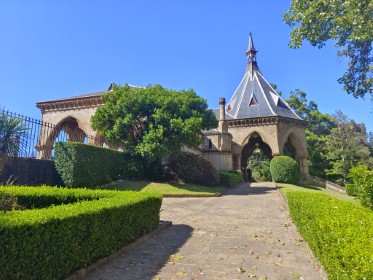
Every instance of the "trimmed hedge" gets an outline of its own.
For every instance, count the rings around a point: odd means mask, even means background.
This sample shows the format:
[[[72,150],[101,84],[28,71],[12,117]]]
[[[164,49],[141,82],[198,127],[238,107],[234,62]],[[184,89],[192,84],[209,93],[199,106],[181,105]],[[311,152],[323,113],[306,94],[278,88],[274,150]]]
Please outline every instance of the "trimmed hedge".
[[[234,171],[225,172],[223,171],[219,172],[220,180],[220,185],[228,187],[233,187],[242,182],[243,182],[243,175],[242,171],[238,170]]]
[[[168,156],[166,167],[167,171],[174,179],[183,181],[184,183],[188,183],[207,186],[215,186],[219,184],[219,174],[212,164],[212,163],[202,157],[201,156],[186,152],[182,152],[175,155]]]
[[[36,202],[45,203],[48,208],[19,211],[0,212],[0,279],[60,279],[65,277],[71,272],[116,251],[126,244],[132,242],[158,226],[162,197],[158,194],[96,190],[72,189],[66,189],[46,187],[0,187],[0,193],[15,196],[21,201],[32,205]],[[59,206],[49,206],[57,201]],[[64,204],[72,201],[77,201],[73,204]]]
[[[300,180],[301,176],[301,174],[300,169],[298,164],[295,160],[290,157],[286,156],[276,156],[271,160],[270,165],[270,171],[272,179],[275,182],[283,183],[298,184]]]
[[[321,262],[328,274],[328,279],[371,279],[373,272],[373,212],[360,206],[344,201],[333,198],[327,195],[302,192],[291,192],[286,195],[288,200],[291,216],[298,229],[316,256]]]
[[[95,186],[107,183],[124,178],[137,178],[142,176],[144,167],[142,165],[143,160],[138,157],[118,151],[114,150],[81,143],[69,142],[57,142],[55,145],[55,162],[56,168],[62,178],[65,185],[69,187],[84,187]]]
[[[358,166],[351,168],[349,177],[353,180],[354,184],[356,187],[357,194],[360,200],[362,205],[369,208],[373,210],[373,171],[369,170],[367,166],[362,165],[358,165]]]

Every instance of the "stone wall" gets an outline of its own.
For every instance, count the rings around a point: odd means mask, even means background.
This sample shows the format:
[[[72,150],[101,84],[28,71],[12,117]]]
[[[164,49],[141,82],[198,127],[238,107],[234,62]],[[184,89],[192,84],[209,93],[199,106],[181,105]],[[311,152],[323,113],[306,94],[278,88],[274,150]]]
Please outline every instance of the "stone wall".
[[[10,161],[9,161],[3,169],[1,181],[5,181],[12,176],[15,180],[14,184],[19,185],[51,185],[49,186],[61,185],[63,184],[62,180],[59,174],[56,170],[54,161],[50,160],[45,160],[29,158],[14,158]]]
[[[233,169],[232,160],[232,154],[229,152],[222,152],[219,151],[215,152],[203,152],[203,157],[211,162],[216,169],[222,171],[230,171]]]
[[[312,175],[310,184],[311,183],[318,186],[323,187],[327,189],[329,189],[333,191],[345,194],[346,192],[345,188],[344,187],[329,181],[313,176]]]

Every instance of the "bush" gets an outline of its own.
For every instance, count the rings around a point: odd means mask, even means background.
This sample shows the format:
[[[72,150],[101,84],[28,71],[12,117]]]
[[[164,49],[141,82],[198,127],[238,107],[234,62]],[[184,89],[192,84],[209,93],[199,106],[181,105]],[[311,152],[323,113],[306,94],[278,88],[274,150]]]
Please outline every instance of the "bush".
[[[281,183],[283,183],[298,184],[300,180],[301,174],[299,166],[297,162],[293,159],[287,156],[276,156],[271,160],[270,165],[270,170],[271,176],[273,181]]]
[[[143,159],[139,157],[110,149],[80,143],[66,142],[59,142],[55,144],[55,162],[56,168],[62,178],[65,185],[69,187],[86,187],[99,185],[111,182],[118,179],[129,178],[138,178],[142,176],[144,167],[142,166]]]
[[[362,205],[369,208],[373,210],[373,171],[367,170],[369,169],[365,166],[361,165],[351,168],[349,177],[352,179],[357,190],[357,193],[360,199]]]
[[[225,172],[223,171],[219,172],[220,178],[220,185],[228,187],[233,187],[240,183],[241,182],[243,182],[243,174],[242,172],[238,170],[238,171]]]
[[[358,205],[348,202],[336,199],[326,195],[301,192],[289,192],[287,196],[291,216],[299,231],[316,256],[321,262],[327,273],[329,279],[371,279],[373,272],[373,212]]]
[[[357,196],[358,194],[358,188],[354,185],[356,184],[345,184],[346,193],[350,196]]]
[[[180,180],[186,183],[196,184],[200,185],[209,186],[215,186],[219,184],[219,173],[209,161],[200,156],[190,153],[186,152],[182,152],[176,155],[172,155],[165,161],[167,162],[165,168],[167,173],[176,180]]]
[[[159,220],[159,213],[162,200],[160,195],[145,193],[74,189],[66,189],[46,187],[0,187],[0,193],[15,196],[30,206],[37,201],[43,201],[48,208],[19,211],[11,211],[0,214],[0,279],[63,279],[71,272],[116,251],[126,244],[132,242],[158,226]],[[73,204],[63,204],[69,201],[77,201]],[[56,202],[60,205],[50,205]]]

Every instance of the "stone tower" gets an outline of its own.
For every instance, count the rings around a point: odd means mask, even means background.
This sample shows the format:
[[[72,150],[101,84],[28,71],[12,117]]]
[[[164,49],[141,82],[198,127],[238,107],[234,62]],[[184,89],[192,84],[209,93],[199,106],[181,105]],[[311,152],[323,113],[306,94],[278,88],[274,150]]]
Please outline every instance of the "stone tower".
[[[260,148],[268,158],[283,154],[285,149],[290,152],[300,165],[303,180],[307,180],[309,174],[307,162],[307,152],[305,130],[307,123],[298,116],[265,79],[258,66],[256,59],[257,50],[255,49],[251,33],[250,32],[248,49],[246,53],[248,61],[245,73],[235,92],[226,104],[224,97],[219,99],[220,109],[213,109],[219,123],[218,129],[204,132],[205,140],[202,148],[203,156],[211,161],[218,170],[245,170],[248,158],[252,155],[256,148]]]

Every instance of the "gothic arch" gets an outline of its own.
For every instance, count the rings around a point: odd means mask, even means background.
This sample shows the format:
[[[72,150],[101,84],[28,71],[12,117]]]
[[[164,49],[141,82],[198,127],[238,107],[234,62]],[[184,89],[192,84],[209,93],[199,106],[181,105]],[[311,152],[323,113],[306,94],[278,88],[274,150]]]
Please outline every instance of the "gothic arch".
[[[61,131],[65,131],[66,135],[68,141],[79,142],[83,142],[86,140],[87,136],[86,132],[79,126],[79,122],[75,117],[69,116],[63,119],[56,125],[46,124],[41,128],[39,136],[37,148],[38,152],[37,158],[44,159],[51,159],[52,157],[53,146],[55,141],[61,132]]]
[[[241,170],[246,170],[246,168],[247,162],[251,155],[253,154],[254,150],[258,148],[261,149],[266,156],[271,159],[273,156],[273,151],[269,143],[268,143],[263,139],[259,133],[255,132],[253,132],[246,138],[243,145],[242,144],[241,159]]]
[[[294,150],[294,158],[298,160],[299,158],[303,158],[308,156],[306,145],[306,141],[305,136],[304,134],[300,135],[299,136],[299,132],[294,130],[293,128],[289,128],[283,135],[281,138],[280,143],[280,153],[283,154],[284,152],[284,148],[289,144],[293,146]]]

